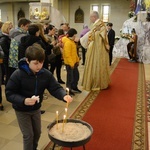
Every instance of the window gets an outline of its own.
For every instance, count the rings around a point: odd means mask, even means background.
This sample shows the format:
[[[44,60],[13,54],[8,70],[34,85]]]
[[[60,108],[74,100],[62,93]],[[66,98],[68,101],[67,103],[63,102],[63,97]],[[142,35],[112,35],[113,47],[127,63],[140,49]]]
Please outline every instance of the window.
[[[102,18],[103,22],[109,22],[109,18],[110,10],[110,6],[108,5],[102,5]]]
[[[99,6],[95,4],[96,5],[92,5],[92,11],[95,11],[99,12]]]

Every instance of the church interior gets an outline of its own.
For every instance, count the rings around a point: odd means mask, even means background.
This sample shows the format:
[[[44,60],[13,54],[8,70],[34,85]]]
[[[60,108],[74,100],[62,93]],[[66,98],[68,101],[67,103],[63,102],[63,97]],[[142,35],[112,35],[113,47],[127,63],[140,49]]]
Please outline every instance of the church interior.
[[[53,25],[59,30],[61,23],[68,23],[70,27],[76,29],[78,38],[79,38],[84,25],[86,24],[90,28],[92,25],[89,18],[90,12],[94,10],[99,12],[101,18],[105,23],[109,22],[113,22],[113,28],[116,34],[115,39],[115,44],[113,50],[113,59],[112,66],[109,66],[113,73],[115,69],[116,62],[121,59],[128,61],[127,45],[130,40],[126,37],[131,34],[131,30],[134,28],[138,36],[137,47],[137,62],[135,63],[142,65],[143,69],[141,72],[144,76],[145,82],[144,84],[145,94],[143,99],[145,99],[145,112],[143,113],[144,117],[145,127],[144,138],[139,136],[142,142],[133,147],[134,143],[135,142],[131,141],[131,149],[137,149],[146,150],[150,149],[150,121],[149,117],[150,93],[150,14],[150,2],[146,0],[114,0],[116,1],[108,0],[41,0],[0,0],[0,21],[5,22],[10,20],[13,24],[14,28],[16,28],[18,19],[22,17],[29,19],[33,22],[43,21],[47,23],[47,22]],[[5,87],[6,86],[2,85],[2,102],[4,106],[4,110],[0,112],[0,150],[22,150],[23,148],[22,134],[18,126],[18,124],[14,110],[11,104],[6,100],[5,91]],[[59,111],[59,118],[63,118],[64,110],[66,104],[57,100],[48,93],[46,90],[41,110],[45,110],[45,113],[41,115],[42,131],[41,136],[39,141],[38,150],[51,150],[53,146],[48,135],[48,131],[47,126],[51,123],[56,119],[56,111]],[[82,52],[80,47],[79,50],[79,55],[81,58],[79,65],[79,69],[80,77],[78,85],[82,92],[74,95],[73,98],[73,102],[69,105],[68,110],[68,118],[72,116],[90,95],[92,91],[88,91],[82,90],[81,84],[83,76],[84,68],[85,67],[82,63]],[[62,66],[61,70],[62,76],[62,80],[66,82],[66,73],[65,66]],[[43,18],[38,18],[39,9],[43,14]],[[56,146],[55,149],[58,150],[62,150],[62,147]],[[41,5],[42,6],[48,9],[47,10],[41,9]],[[67,85],[63,84],[62,85],[65,89]],[[132,62],[127,64],[132,66]],[[143,132],[138,134],[143,136]],[[33,14],[36,15],[36,17],[33,17]],[[54,73],[55,78],[57,73]],[[86,149],[89,147],[85,145]],[[122,146],[122,150],[128,150],[124,149]],[[137,129],[133,129],[133,133],[134,131]],[[144,1],[145,5],[143,6]]]

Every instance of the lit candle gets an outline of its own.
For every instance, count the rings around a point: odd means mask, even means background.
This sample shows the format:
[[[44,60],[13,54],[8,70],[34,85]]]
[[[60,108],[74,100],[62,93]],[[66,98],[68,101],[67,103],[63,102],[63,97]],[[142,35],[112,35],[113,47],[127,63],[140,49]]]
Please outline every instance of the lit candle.
[[[63,119],[63,123],[62,132],[64,132],[64,122],[65,124],[66,115],[64,115]]]
[[[67,108],[65,108],[65,113],[67,117]]]
[[[67,94],[68,96],[69,94],[69,88],[66,88]],[[66,108],[68,108],[69,104],[69,102],[67,100]]]
[[[65,109],[66,121],[65,121],[67,124],[67,113],[68,109],[66,107]]]
[[[56,116],[57,128],[58,130],[58,111],[56,111]]]
[[[67,95],[69,95],[69,88],[66,88]]]

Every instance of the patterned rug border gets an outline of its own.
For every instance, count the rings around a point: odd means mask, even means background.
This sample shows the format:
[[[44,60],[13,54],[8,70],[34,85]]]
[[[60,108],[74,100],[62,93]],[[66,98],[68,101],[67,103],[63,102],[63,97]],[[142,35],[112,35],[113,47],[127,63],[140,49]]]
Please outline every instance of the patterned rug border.
[[[148,120],[146,121],[150,122],[150,81],[147,80],[146,83],[146,94],[147,108],[147,118]]]
[[[146,111],[146,101],[145,84],[145,80],[144,69],[144,65],[141,63],[139,63],[139,71],[138,82],[137,99],[135,115],[135,119],[134,130],[132,144],[132,150],[146,150],[148,147],[147,136],[148,138],[147,133],[147,125],[146,116],[147,118]]]

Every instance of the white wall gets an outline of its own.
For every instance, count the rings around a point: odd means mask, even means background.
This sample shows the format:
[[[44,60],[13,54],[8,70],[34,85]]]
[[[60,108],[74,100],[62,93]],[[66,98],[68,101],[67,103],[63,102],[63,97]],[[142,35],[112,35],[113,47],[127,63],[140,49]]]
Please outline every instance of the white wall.
[[[15,28],[16,26],[17,28],[17,16],[18,12],[20,9],[21,7],[22,9],[25,13],[25,16],[28,20],[29,16],[29,3],[2,3],[4,4],[0,4],[1,14],[1,20],[4,22],[9,21],[13,22]]]
[[[124,21],[128,19],[128,13],[130,9],[129,8],[130,1],[124,0],[70,0],[70,20],[69,22],[71,27],[76,28],[79,34],[81,32],[83,25],[85,23],[86,25],[87,23],[90,27],[89,13],[90,15],[90,8],[91,4],[99,4],[99,7],[101,7],[101,4],[110,4],[111,8],[111,11],[110,18],[109,22],[112,22],[114,26],[113,27],[116,33],[116,35],[119,35],[120,30],[122,27]],[[84,21],[85,22],[83,23],[75,23],[74,21],[74,17],[75,11],[80,7],[84,12]]]
[[[83,24],[88,24],[90,27],[89,13],[90,15],[90,8],[92,4],[99,4],[100,8],[101,6],[101,4],[110,4],[111,8],[110,20],[108,20],[114,24],[114,26],[113,27],[116,33],[116,35],[119,35],[119,32],[122,27],[123,23],[128,19],[128,15],[130,2],[129,0],[69,0],[62,0],[64,1],[59,0],[59,5],[63,5],[58,7],[61,9],[64,9],[60,11],[66,13],[61,15],[67,16],[67,14],[70,14],[66,19],[68,23],[69,21],[70,27],[77,29],[79,35],[82,30]],[[2,13],[2,21],[4,21],[4,22],[8,20],[13,22],[15,24],[15,28],[17,25],[17,14],[21,7],[25,14],[26,18],[29,18],[29,3],[25,2],[23,3],[19,3],[19,2],[17,3],[4,3],[0,4],[0,8]],[[84,11],[84,23],[75,23],[74,20],[74,16],[75,12],[79,7]]]

